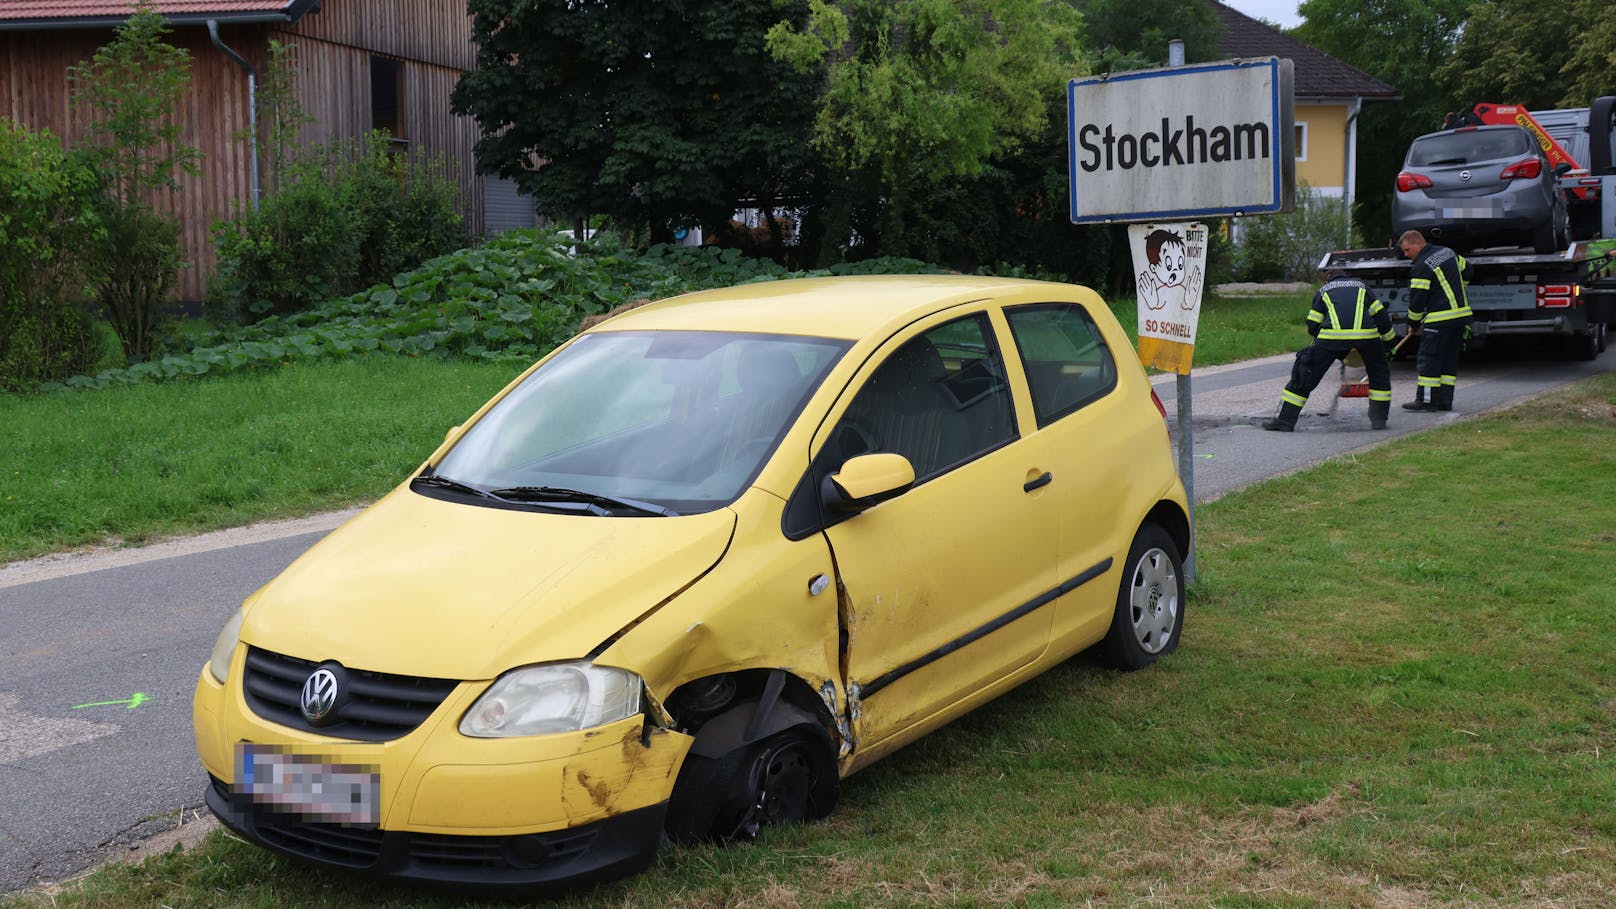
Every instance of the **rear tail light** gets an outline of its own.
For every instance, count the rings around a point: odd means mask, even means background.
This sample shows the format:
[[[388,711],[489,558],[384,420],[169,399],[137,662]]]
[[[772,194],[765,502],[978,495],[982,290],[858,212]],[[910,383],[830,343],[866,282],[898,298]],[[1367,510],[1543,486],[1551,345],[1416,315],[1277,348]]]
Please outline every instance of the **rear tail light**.
[[[1165,406],[1157,394],[1153,387],[1150,392],[1152,402],[1165,421],[1167,417]]]
[[[1418,188],[1428,188],[1433,186],[1431,179],[1423,175],[1407,172],[1402,172],[1397,176],[1396,185],[1398,192],[1408,192]]]
[[[1537,307],[1542,308],[1569,308],[1575,305],[1580,294],[1580,286],[1571,284],[1539,284],[1537,288]]]
[[[1500,179],[1538,179],[1542,173],[1542,163],[1540,159],[1533,157],[1508,166],[1500,174]]]

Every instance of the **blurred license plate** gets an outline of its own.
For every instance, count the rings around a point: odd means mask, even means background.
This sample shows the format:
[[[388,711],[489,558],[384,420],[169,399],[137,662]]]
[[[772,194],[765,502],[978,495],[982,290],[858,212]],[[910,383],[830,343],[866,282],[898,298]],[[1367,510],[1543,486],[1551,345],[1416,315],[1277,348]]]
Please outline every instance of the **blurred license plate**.
[[[355,825],[379,824],[380,776],[375,767],[367,765],[332,763],[318,756],[285,752],[273,746],[243,744],[237,750],[237,782],[232,790],[247,796],[254,804],[271,811],[296,815],[304,820]]]
[[[1441,209],[1443,218],[1461,219],[1466,218],[1483,218],[1498,217],[1503,214],[1502,207],[1493,202],[1492,204],[1457,207],[1445,207]]]

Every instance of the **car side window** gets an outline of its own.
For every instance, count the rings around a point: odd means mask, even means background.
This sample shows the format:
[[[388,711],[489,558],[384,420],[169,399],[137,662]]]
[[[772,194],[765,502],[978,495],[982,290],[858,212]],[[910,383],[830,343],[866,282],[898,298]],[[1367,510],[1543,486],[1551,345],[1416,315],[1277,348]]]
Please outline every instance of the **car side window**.
[[[1075,304],[1039,304],[1007,309],[1006,316],[1027,376],[1036,417],[1040,426],[1044,426],[1100,398],[1115,388],[1117,381],[1116,364],[1098,327],[1083,307]]]
[[[854,399],[829,437],[831,469],[852,456],[874,452],[892,452],[905,456],[913,466],[918,483],[1003,445],[1015,437],[1013,409],[1003,363],[985,314],[977,314],[936,327],[905,343],[880,365]]]

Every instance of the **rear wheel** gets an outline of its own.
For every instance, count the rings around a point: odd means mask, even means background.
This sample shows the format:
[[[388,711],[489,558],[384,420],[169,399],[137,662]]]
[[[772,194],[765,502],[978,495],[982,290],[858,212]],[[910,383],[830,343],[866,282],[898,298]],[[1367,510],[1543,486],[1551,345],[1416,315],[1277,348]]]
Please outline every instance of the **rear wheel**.
[[[1565,355],[1571,359],[1585,361],[1595,359],[1602,349],[1600,326],[1590,325],[1587,330],[1562,337]]]
[[[1121,581],[1111,628],[1097,650],[1102,660],[1116,667],[1129,670],[1143,668],[1177,648],[1182,632],[1185,605],[1182,562],[1177,545],[1166,531],[1154,524],[1146,524],[1139,532],[1131,546]]]

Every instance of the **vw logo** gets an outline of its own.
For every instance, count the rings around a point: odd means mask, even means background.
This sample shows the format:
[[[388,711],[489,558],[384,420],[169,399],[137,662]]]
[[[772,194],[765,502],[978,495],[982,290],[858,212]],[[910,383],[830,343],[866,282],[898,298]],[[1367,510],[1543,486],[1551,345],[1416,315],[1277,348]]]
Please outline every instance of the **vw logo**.
[[[307,679],[302,689],[301,700],[301,710],[303,715],[310,723],[318,725],[330,718],[337,703],[339,694],[339,684],[337,675],[331,668],[321,667],[312,673]]]
[[[1472,175],[1469,170],[1464,170],[1460,172],[1459,177],[1462,182],[1467,182],[1471,179]]]

